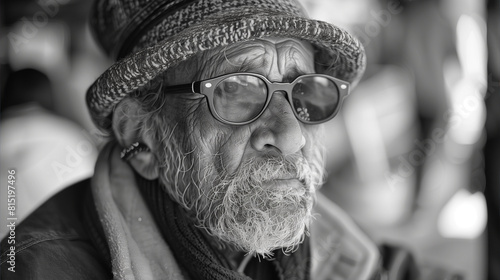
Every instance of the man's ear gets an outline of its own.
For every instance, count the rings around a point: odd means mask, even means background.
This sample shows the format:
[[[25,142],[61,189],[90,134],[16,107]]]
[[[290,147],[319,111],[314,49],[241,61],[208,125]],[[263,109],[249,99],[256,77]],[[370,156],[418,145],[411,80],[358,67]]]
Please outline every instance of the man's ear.
[[[153,147],[154,147],[152,139],[144,134],[143,130],[141,129],[143,125],[139,116],[141,108],[137,101],[130,99],[125,99],[117,105],[114,112],[112,125],[113,131],[119,143],[123,149],[128,149],[134,142],[140,142],[148,147],[147,151],[142,151],[131,157],[128,161],[132,168],[143,177],[149,180],[152,180],[158,178],[158,162],[155,156]]]

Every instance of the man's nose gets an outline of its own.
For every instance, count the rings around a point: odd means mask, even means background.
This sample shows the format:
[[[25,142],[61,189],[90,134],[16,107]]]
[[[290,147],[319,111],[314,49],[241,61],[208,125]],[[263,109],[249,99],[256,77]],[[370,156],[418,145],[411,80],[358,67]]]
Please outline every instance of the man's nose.
[[[270,152],[274,150],[278,152],[282,155],[289,155],[298,152],[305,144],[305,139],[302,133],[301,125],[295,116],[292,110],[293,110],[286,98],[284,93],[280,92],[275,92],[272,97],[268,107],[255,123],[257,126],[252,133],[251,140],[251,145],[255,150],[263,152]]]

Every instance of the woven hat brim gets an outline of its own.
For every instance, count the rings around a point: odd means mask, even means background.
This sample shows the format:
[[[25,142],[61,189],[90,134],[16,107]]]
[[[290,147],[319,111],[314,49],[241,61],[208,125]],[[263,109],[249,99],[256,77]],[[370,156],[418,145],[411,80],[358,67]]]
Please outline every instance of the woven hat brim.
[[[231,15],[225,14],[223,18],[212,17],[169,38],[153,45],[132,53],[109,68],[92,84],[87,93],[87,104],[94,123],[100,128],[109,132],[111,125],[111,116],[114,106],[130,94],[145,85],[150,81],[168,69],[200,52],[239,42],[266,37],[285,37],[302,39],[310,42],[323,53],[316,60],[316,65],[325,69],[317,72],[328,74],[351,83],[356,82],[363,73],[365,66],[365,58],[363,48],[359,41],[344,30],[328,23],[281,13],[263,12],[243,16],[239,14]]]

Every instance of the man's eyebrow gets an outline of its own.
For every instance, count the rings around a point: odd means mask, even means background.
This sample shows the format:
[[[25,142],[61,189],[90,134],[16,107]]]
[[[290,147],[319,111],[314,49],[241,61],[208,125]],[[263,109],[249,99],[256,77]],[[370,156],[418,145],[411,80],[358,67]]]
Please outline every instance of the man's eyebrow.
[[[262,60],[258,59],[259,60],[244,60],[239,66],[232,64],[226,65],[226,68],[224,70],[225,73],[236,73],[241,72],[239,73],[252,72],[257,72],[256,70],[267,66],[267,61]],[[284,76],[282,82],[291,82],[297,78],[297,77],[305,74],[309,74],[304,71],[300,70],[296,64],[288,69],[286,74]]]
[[[216,75],[221,75],[233,73],[237,73],[241,72],[242,73],[247,72],[251,72],[252,69],[256,69],[258,67],[256,62],[254,61],[245,61],[242,63],[238,65],[234,64],[230,62],[226,59],[223,64],[219,67],[218,68],[216,72]]]
[[[255,69],[259,69],[267,66],[267,62],[265,60],[259,59],[254,59],[248,60],[250,59],[245,59],[238,68],[237,71],[242,72],[247,72],[251,71]]]
[[[295,64],[292,68],[288,69],[286,74],[285,74],[283,78],[283,82],[291,82],[297,78],[299,76],[306,74],[305,72],[298,69],[296,65]]]

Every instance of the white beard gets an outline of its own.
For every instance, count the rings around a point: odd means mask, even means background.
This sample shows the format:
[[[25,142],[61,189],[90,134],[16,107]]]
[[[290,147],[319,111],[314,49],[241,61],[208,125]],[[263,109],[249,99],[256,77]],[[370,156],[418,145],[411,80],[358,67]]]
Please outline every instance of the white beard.
[[[283,248],[285,252],[290,252],[303,241],[311,221],[314,196],[316,188],[312,181],[313,172],[303,158],[298,156],[291,158],[271,158],[250,160],[241,165],[235,174],[225,175],[211,183],[209,188],[200,188],[207,191],[202,193],[198,204],[201,208],[197,216],[199,224],[207,230],[210,234],[240,250],[253,254],[257,253],[266,256],[270,256],[272,251],[279,248]],[[204,174],[211,173],[214,168],[205,168]]]
[[[291,252],[303,241],[312,218],[312,210],[316,189],[321,185],[323,178],[323,165],[321,149],[316,148],[311,164],[302,156],[255,158],[241,164],[234,174],[230,174],[216,169],[214,164],[208,164],[194,172],[200,164],[196,161],[198,165],[193,164],[195,153],[181,155],[176,148],[168,147],[169,166],[163,165],[161,179],[171,197],[188,211],[194,218],[197,226],[205,229],[209,235],[214,236],[217,243],[231,246],[235,249],[252,254],[260,254],[264,257],[270,256],[275,249],[283,249],[285,253]]]

